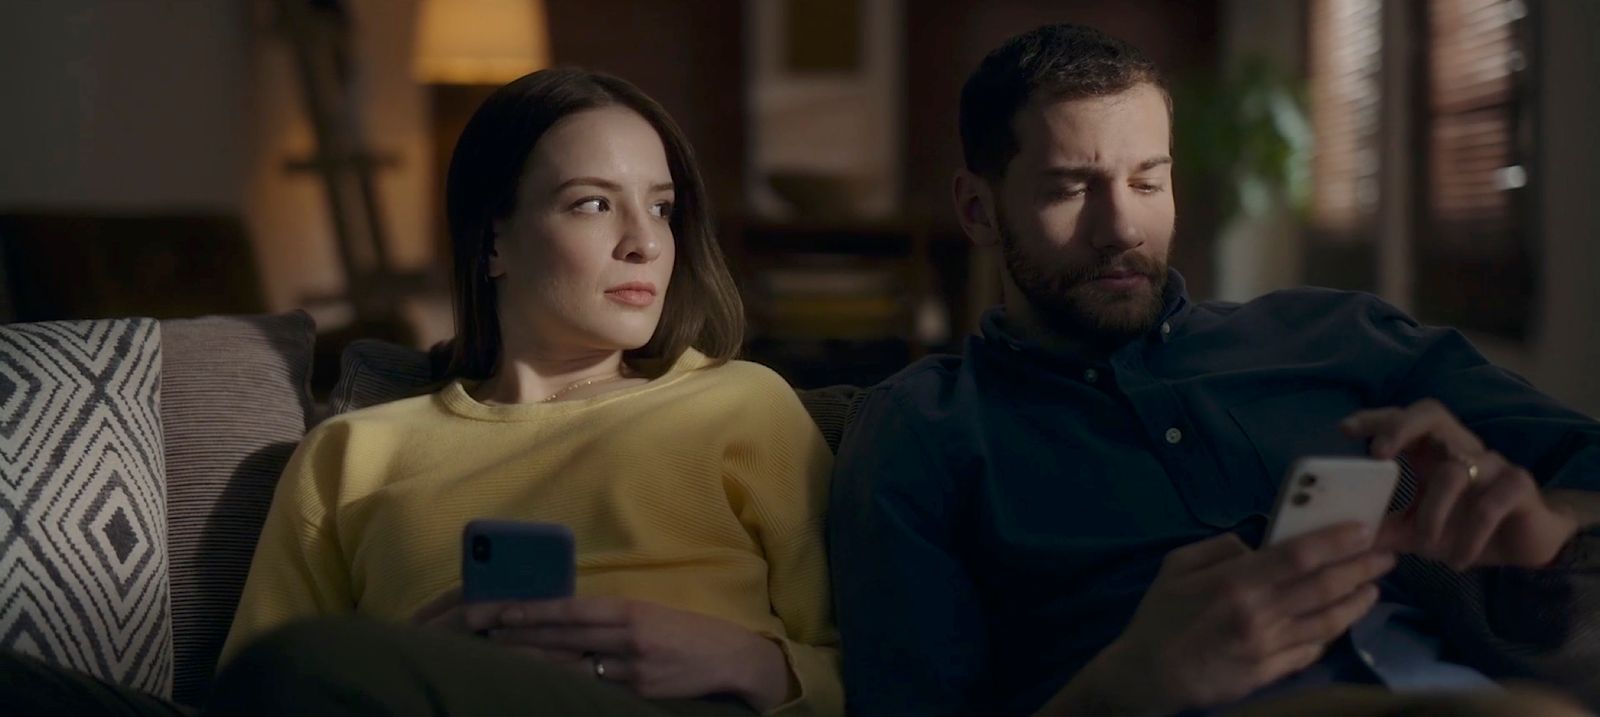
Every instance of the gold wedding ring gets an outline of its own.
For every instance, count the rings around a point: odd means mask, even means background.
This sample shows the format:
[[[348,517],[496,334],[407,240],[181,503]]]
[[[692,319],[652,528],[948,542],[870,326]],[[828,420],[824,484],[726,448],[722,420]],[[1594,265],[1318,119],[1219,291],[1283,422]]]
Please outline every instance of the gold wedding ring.
[[[1469,485],[1475,484],[1479,479],[1481,472],[1477,463],[1472,459],[1452,451],[1447,453],[1448,459],[1464,466],[1466,470],[1467,478]]]

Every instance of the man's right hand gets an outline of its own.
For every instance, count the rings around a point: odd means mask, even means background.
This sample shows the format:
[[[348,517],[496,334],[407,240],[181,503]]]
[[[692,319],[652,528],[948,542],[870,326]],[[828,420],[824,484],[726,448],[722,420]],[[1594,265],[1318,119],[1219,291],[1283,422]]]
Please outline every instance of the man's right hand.
[[[1310,533],[1271,548],[1253,551],[1230,533],[1179,548],[1168,555],[1124,633],[1090,662],[1046,707],[1042,714],[1161,714],[1228,703],[1315,663],[1332,642],[1369,611],[1379,597],[1375,581],[1394,567],[1394,554],[1370,549],[1372,537],[1353,523]]]

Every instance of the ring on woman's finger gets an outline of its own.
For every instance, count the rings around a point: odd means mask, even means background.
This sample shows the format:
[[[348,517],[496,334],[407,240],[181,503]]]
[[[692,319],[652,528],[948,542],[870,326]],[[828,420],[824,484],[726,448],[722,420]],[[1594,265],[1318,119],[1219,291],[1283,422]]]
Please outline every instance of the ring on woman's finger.
[[[604,680],[606,675],[606,667],[601,656],[593,652],[585,653],[585,656],[591,662],[593,674],[597,680]]]

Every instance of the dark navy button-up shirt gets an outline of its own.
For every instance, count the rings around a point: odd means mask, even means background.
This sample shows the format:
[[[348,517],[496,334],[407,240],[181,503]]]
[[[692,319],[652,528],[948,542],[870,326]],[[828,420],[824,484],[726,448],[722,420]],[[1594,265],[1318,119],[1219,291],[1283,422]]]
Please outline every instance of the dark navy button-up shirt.
[[[1343,437],[1336,424],[1355,410],[1438,398],[1489,446],[1531,470],[1544,485],[1600,489],[1600,424],[1539,393],[1518,376],[1489,364],[1457,331],[1423,326],[1369,294],[1313,289],[1284,290],[1245,304],[1190,303],[1179,275],[1171,273],[1159,326],[1099,361],[1051,352],[1004,329],[1001,310],[991,310],[961,356],[929,357],[872,389],[839,449],[829,521],[829,544],[847,690],[852,715],[1019,715],[1033,712],[1124,629],[1167,551],[1230,530],[1258,544],[1283,473],[1300,456],[1365,454],[1366,445]]]

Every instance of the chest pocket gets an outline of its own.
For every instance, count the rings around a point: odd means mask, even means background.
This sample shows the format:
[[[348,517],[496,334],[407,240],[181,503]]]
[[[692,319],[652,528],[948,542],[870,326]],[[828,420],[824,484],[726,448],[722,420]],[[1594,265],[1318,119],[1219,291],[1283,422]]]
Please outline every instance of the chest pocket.
[[[1272,495],[1294,461],[1306,456],[1361,456],[1367,453],[1365,442],[1346,438],[1338,428],[1338,422],[1363,407],[1355,393],[1339,388],[1321,388],[1258,399],[1229,409],[1230,414],[1257,454]]]

